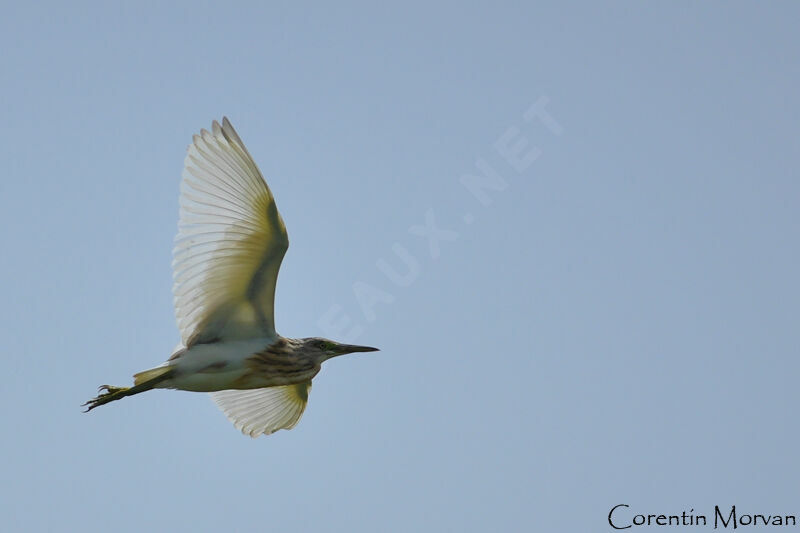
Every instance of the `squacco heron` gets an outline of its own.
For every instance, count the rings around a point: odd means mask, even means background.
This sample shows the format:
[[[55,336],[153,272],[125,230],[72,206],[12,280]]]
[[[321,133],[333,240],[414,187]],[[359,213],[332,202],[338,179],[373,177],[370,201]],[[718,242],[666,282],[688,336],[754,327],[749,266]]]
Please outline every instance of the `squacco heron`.
[[[287,231],[268,186],[242,141],[226,117],[221,124],[214,120],[211,131],[203,130],[194,136],[185,159],[181,185],[179,227],[173,252],[173,287],[175,311],[182,341],[165,363],[135,374],[133,387],[101,386],[99,395],[85,404],[87,412],[104,404],[156,388],[209,392],[218,406],[239,430],[252,437],[294,427],[304,412],[312,382],[324,361],[342,354],[377,351],[371,347],[343,344],[319,337],[298,339],[284,338],[275,332],[273,305],[278,271],[288,246]]]

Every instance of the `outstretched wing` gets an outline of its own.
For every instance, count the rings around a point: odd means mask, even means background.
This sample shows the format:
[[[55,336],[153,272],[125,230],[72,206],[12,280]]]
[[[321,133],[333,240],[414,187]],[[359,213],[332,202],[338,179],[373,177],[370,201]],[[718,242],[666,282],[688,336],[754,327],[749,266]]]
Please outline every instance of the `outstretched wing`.
[[[271,336],[275,334],[273,309],[275,289],[280,264],[288,246],[287,232],[271,193],[254,161],[227,118],[223,118],[222,126],[214,120],[211,132],[204,130],[194,136],[185,159],[181,186],[179,230],[173,252],[175,312],[184,346],[217,340]]]
[[[311,381],[303,383],[265,388],[245,390],[226,390],[211,393],[213,400],[237,429],[252,437],[256,437],[262,434],[268,435],[280,429],[292,429],[300,419],[306,406],[309,393],[311,389]]]

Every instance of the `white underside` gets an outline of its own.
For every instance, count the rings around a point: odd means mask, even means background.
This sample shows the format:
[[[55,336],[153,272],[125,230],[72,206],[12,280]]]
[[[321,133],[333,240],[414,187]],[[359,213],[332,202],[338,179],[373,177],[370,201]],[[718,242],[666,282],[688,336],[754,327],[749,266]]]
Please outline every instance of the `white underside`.
[[[164,364],[174,368],[175,376],[158,384],[156,388],[166,388],[198,392],[211,392],[235,388],[247,389],[267,387],[275,384],[266,381],[262,382],[251,380],[244,387],[241,379],[247,372],[244,361],[253,354],[261,351],[275,342],[275,338],[266,337],[246,340],[233,340],[208,344],[197,344],[186,350],[177,358]]]

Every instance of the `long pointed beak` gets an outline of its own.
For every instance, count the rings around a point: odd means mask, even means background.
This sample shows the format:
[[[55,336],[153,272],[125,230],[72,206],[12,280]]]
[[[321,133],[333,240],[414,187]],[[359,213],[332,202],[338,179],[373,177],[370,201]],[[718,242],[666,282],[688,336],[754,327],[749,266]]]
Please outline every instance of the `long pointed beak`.
[[[353,345],[348,345],[344,344],[339,346],[339,350],[340,350],[342,354],[361,352],[370,352],[379,351],[379,349],[373,347]]]

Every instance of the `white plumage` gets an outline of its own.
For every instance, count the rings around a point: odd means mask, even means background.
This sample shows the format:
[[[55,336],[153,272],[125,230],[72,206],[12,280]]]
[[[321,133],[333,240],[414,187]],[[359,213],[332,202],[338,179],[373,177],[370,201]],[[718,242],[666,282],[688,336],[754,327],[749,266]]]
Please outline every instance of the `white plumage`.
[[[181,186],[179,230],[173,253],[175,312],[184,345],[189,347],[197,343],[219,340],[275,336],[273,307],[276,282],[281,262],[288,247],[288,236],[272,195],[255,163],[228,120],[224,117],[222,127],[214,120],[211,132],[204,130],[194,136],[185,159]]]
[[[303,413],[311,387],[311,381],[302,384],[280,386],[251,390],[226,390],[212,393],[212,397],[218,406],[233,423],[237,429],[252,437],[256,437],[262,434],[270,434],[280,429],[292,429],[300,419]]]

